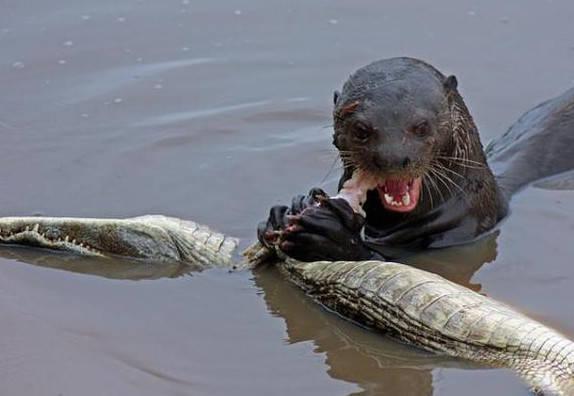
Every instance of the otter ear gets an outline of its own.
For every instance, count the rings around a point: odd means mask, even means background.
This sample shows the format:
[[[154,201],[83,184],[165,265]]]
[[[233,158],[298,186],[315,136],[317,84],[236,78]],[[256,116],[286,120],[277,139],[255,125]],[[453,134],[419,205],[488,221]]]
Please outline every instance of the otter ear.
[[[448,91],[456,91],[458,84],[457,78],[453,75],[449,75],[445,80],[443,84],[444,88]]]
[[[333,96],[333,102],[336,106],[338,100],[340,96],[340,92],[336,90],[335,89]]]

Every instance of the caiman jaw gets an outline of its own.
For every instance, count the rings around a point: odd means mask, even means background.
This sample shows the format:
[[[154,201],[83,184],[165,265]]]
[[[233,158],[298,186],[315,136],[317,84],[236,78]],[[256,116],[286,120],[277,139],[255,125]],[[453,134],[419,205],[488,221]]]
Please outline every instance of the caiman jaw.
[[[391,178],[385,179],[383,183],[379,184],[377,188],[381,202],[387,210],[398,212],[409,212],[415,209],[418,203],[420,196],[422,181],[421,177],[411,179]]]
[[[0,229],[0,241],[5,243],[22,244],[28,244],[34,246],[48,248],[58,250],[66,250],[75,252],[83,255],[96,256],[103,256],[103,254],[86,243],[79,241],[66,235],[63,238],[59,237],[51,238],[46,231],[40,231],[40,224],[36,223],[32,226],[28,225],[24,227],[16,227],[15,229],[7,228]]]

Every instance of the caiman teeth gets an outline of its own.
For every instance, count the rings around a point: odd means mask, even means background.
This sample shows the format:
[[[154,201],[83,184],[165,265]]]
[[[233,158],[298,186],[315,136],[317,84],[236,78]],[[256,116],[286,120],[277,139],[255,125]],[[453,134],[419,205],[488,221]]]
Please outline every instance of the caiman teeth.
[[[3,243],[29,244],[31,240],[36,242],[38,247],[42,247],[50,249],[58,249],[102,256],[101,252],[96,248],[81,240],[78,240],[68,235],[59,234],[59,232],[53,232],[47,228],[40,231],[43,227],[41,223],[31,223],[27,225],[21,224],[15,226],[15,230],[11,230],[10,227],[4,229],[0,228],[0,241]]]

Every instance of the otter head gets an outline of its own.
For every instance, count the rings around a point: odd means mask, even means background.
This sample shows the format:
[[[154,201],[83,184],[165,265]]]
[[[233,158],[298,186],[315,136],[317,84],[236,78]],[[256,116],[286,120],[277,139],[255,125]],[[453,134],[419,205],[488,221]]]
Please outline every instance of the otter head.
[[[472,122],[457,91],[457,81],[454,76],[446,77],[430,65],[418,60],[409,58],[394,58],[376,62],[357,70],[346,82],[341,93],[335,91],[334,124],[334,143],[347,170],[359,169],[379,179],[377,189],[383,206],[388,210],[398,212],[410,212],[417,208],[422,195],[423,185],[437,168],[442,160],[452,157],[461,139],[453,135],[460,132],[459,126],[453,123]],[[456,111],[464,111],[465,117],[457,117]]]

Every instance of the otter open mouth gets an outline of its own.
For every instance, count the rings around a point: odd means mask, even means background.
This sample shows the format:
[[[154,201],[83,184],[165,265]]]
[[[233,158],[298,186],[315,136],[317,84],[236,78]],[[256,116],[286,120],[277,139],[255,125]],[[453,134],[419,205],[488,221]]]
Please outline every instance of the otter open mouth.
[[[384,207],[388,210],[398,212],[411,212],[417,205],[419,200],[422,182],[421,177],[419,177],[412,179],[387,179],[376,187],[381,201]]]

